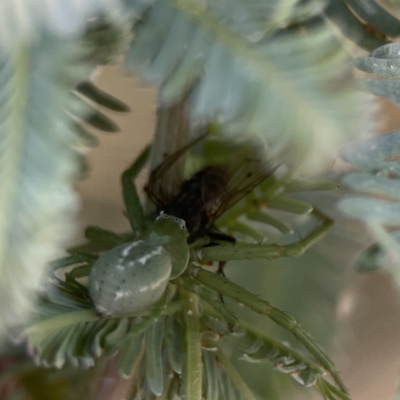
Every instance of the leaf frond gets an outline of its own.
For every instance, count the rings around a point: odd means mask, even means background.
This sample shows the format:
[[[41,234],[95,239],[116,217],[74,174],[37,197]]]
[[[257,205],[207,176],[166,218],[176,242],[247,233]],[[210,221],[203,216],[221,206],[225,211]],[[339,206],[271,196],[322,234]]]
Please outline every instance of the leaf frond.
[[[236,5],[224,10],[225,15],[222,24],[218,6],[224,2],[211,2],[205,7],[189,0],[173,2],[159,0],[146,13],[127,54],[126,65],[131,71],[140,72],[144,81],[158,87],[159,103],[162,107],[174,104],[189,90],[190,118],[193,124],[204,124],[211,121],[223,122],[226,138],[242,140],[253,140],[265,146],[265,153],[283,156],[289,164],[304,163],[309,166],[320,164],[328,147],[340,143],[340,139],[358,122],[353,111],[359,95],[354,92],[354,84],[347,80],[345,86],[333,83],[347,79],[346,54],[331,30],[322,23],[317,27],[301,33],[295,30],[275,37],[265,33],[254,39],[242,31],[252,30],[252,35],[261,32],[257,23],[261,13],[257,12],[262,3],[256,0],[249,2],[235,1]],[[236,21],[234,11],[238,5],[249,11],[243,14],[243,20]],[[268,26],[272,10],[266,10],[264,14]],[[319,148],[318,153],[309,157],[310,148]]]

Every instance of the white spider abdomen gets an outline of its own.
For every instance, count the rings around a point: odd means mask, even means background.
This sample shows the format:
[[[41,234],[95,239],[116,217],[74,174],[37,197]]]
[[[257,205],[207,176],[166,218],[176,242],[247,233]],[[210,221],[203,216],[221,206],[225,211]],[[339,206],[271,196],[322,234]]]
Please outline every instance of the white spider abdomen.
[[[171,259],[166,250],[160,245],[149,244],[144,239],[119,246],[109,251],[100,257],[94,265],[91,271],[89,281],[89,291],[97,311],[103,315],[121,317],[139,314],[147,308],[153,305],[164,293],[170,277],[172,266]]]

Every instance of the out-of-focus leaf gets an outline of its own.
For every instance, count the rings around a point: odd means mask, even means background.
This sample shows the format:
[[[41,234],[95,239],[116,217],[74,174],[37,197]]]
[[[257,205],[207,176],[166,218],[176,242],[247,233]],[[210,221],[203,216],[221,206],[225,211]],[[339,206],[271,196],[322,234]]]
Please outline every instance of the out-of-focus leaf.
[[[371,197],[365,197],[351,195],[339,200],[338,207],[345,216],[363,221],[377,242],[360,254],[355,267],[360,271],[367,272],[384,267],[394,278],[400,288],[400,275],[398,271],[398,264],[400,260],[400,245],[398,233],[389,233],[387,227],[400,227],[400,220],[399,216],[400,210],[400,162],[396,160],[400,153],[400,130],[373,138],[355,141],[342,149],[341,154],[342,158],[352,163],[365,172],[353,172],[345,176],[341,181],[347,186],[356,192],[371,195]],[[379,53],[390,57],[393,50],[388,46]],[[387,79],[376,82],[392,82]]]
[[[400,42],[397,42],[389,44],[377,48],[373,51],[371,52],[370,57],[372,57],[384,59],[389,59],[393,58],[395,59],[399,58],[400,44]]]
[[[379,221],[383,224],[389,226],[395,226],[400,225],[400,204],[379,199],[375,199],[358,196],[356,197],[348,197],[339,202],[339,209],[350,217],[362,220],[370,219]]]
[[[359,257],[356,264],[356,269],[361,272],[372,272],[377,270],[383,267],[387,267],[396,264],[396,268],[397,270],[398,255],[392,253],[387,251],[383,246],[377,243],[367,248]],[[395,231],[390,233],[390,237],[391,236],[395,242],[399,243],[399,249],[400,247],[400,231]]]
[[[81,125],[77,123],[76,124],[74,129],[76,130],[77,134],[79,137],[79,143],[80,143],[87,147],[94,147],[98,146],[99,142],[99,141],[96,136],[95,136]]]
[[[71,91],[78,82],[86,78],[88,71],[80,64],[74,63],[81,51],[76,44],[43,37],[40,45],[36,46],[15,48],[14,57],[8,57],[0,53],[0,77],[1,85],[0,98],[0,193],[0,333],[24,317],[32,306],[32,292],[38,287],[45,263],[56,255],[74,231],[73,216],[77,208],[76,199],[72,186],[79,172],[79,157],[73,148],[78,141],[74,121],[69,114],[84,117],[85,108],[80,107],[71,95]]]
[[[346,2],[351,8],[361,19],[369,24],[384,34],[390,36],[395,37],[400,35],[400,25],[398,20],[386,10],[382,7],[379,4],[376,0],[345,0]]]
[[[384,59],[369,57],[362,57],[355,60],[356,67],[363,71],[388,77],[395,77],[400,76],[400,58],[394,59]],[[379,92],[375,94],[380,94]],[[371,83],[368,84],[371,85]]]
[[[130,109],[128,105],[117,98],[102,90],[96,86],[90,81],[85,82],[81,83],[77,86],[76,90],[98,104],[103,106],[109,109],[114,111],[125,112],[129,111]]]
[[[351,173],[342,178],[342,183],[346,185],[350,188],[358,192],[379,196],[387,197],[394,200],[400,200],[399,183],[397,180],[392,179],[382,176],[375,176],[365,173]]]
[[[96,17],[105,12],[109,13],[114,9],[118,8],[119,0],[81,0],[72,2],[68,0],[49,1],[43,0],[24,0],[16,2],[12,0],[2,0],[0,4],[0,47],[14,50],[15,45],[19,46],[24,43],[39,39],[43,33],[43,31],[47,31],[51,34],[61,37],[73,37],[82,32],[88,19]]]
[[[136,4],[131,6],[131,13],[127,15],[125,9],[122,15],[114,11],[119,11],[118,6],[121,0],[111,0],[110,5],[114,4],[116,6],[111,13],[105,13],[87,21],[84,38],[83,39],[85,47],[88,51],[87,58],[95,64],[105,65],[115,63],[119,57],[125,52],[132,37],[132,19],[134,19],[138,9],[141,10],[143,6],[148,7],[148,2],[136,1]]]
[[[129,70],[141,73],[143,80],[159,87],[159,105],[167,106],[180,100],[183,94],[193,87],[189,99],[191,122],[195,124],[204,124],[208,121],[217,121],[224,124],[224,133],[230,140],[234,138],[259,141],[268,147],[268,158],[280,155],[290,164],[303,163],[311,168],[326,160],[327,154],[360,122],[355,113],[362,95],[355,93],[353,82],[349,80],[347,56],[338,40],[327,25],[319,24],[316,28],[303,31],[294,30],[289,33],[272,37],[261,33],[259,20],[262,16],[266,25],[270,24],[275,5],[255,0],[245,2],[237,0],[233,4],[221,1],[208,2],[203,5],[190,0],[184,0],[174,3],[174,7],[166,0],[160,0],[144,15],[127,55],[126,63]],[[249,12],[238,13],[238,7]]]
[[[339,155],[345,160],[363,170],[372,174],[377,174],[385,176],[400,176],[400,165],[399,161],[392,161],[391,158],[396,157],[400,152],[400,131],[395,131],[377,137],[355,141],[342,148]]]
[[[360,57],[355,60],[355,65],[363,71],[379,75],[385,78],[380,79],[371,78],[365,79],[364,84],[367,90],[374,94],[386,97],[398,105],[400,105],[400,80],[396,79],[385,79],[400,77],[400,64],[399,43],[393,43],[377,48],[371,53],[369,57]],[[400,21],[398,23],[400,27]]]
[[[397,105],[400,105],[400,80],[378,79],[366,79],[365,84],[369,91],[375,95],[382,96],[387,98]]]
[[[329,20],[338,26],[342,34],[359,46],[367,50],[372,50],[389,42],[379,32],[372,30],[366,25],[361,22],[351,11],[344,0],[330,0],[328,6],[324,12]]]
[[[89,124],[96,128],[106,132],[117,132],[119,131],[119,127],[108,117],[104,114],[97,110],[95,110],[95,111],[86,117],[85,116],[85,121]]]

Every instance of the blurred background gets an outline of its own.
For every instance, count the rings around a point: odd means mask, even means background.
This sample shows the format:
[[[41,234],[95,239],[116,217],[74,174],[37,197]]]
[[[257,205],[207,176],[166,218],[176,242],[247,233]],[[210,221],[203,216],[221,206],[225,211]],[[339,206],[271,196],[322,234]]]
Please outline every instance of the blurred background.
[[[379,272],[367,275],[361,275],[353,271],[352,264],[361,250],[370,244],[362,225],[339,219],[335,230],[312,250],[300,258],[287,260],[248,262],[232,265],[226,269],[228,277],[235,280],[280,308],[292,314],[324,347],[332,355],[355,400],[394,400],[400,372],[400,304],[398,294],[389,277]],[[120,174],[152,139],[155,120],[155,92],[124,76],[122,71],[108,67],[102,69],[96,83],[101,87],[129,104],[131,108],[131,113],[111,115],[122,130],[116,134],[99,134],[100,145],[88,153],[90,170],[87,178],[77,185],[82,198],[81,233],[77,240],[78,244],[83,238],[82,232],[85,226],[97,224],[104,228],[120,232],[129,231],[129,224],[123,213],[120,180]],[[262,364],[248,364],[238,360],[237,365],[249,383],[257,389],[262,398],[277,400],[318,398],[313,391],[301,388],[288,377],[273,370],[271,363]],[[381,133],[399,129],[400,119],[391,103],[382,100],[379,106],[379,117],[382,121]],[[239,309],[237,313],[257,324],[276,338],[286,338],[285,333],[267,322]],[[312,197],[324,211],[335,217],[334,203],[340,191],[333,194]],[[143,186],[146,176],[145,170],[138,181],[139,186]],[[303,222],[300,218],[298,235],[302,234]],[[295,347],[297,342],[287,335],[287,339]]]

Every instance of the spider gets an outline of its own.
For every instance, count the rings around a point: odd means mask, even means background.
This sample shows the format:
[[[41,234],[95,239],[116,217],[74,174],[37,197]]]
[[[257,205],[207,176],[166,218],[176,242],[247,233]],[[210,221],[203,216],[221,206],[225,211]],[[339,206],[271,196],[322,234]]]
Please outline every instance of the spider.
[[[173,398],[173,394],[183,392],[188,399],[218,398],[220,390],[237,392],[244,398],[254,398],[250,390],[234,369],[219,344],[219,337],[224,336],[238,340],[237,347],[247,360],[271,360],[277,369],[290,375],[304,386],[314,386],[328,399],[350,399],[345,386],[330,359],[294,318],[219,274],[207,269],[211,263],[262,258],[274,258],[300,255],[331,228],[332,221],[317,211],[312,211],[322,222],[315,230],[299,241],[285,246],[226,240],[226,235],[213,231],[213,223],[227,211],[236,212],[253,207],[260,208],[266,199],[251,192],[273,173],[275,167],[263,164],[248,154],[249,148],[245,148],[243,162],[208,166],[198,172],[183,184],[176,194],[168,190],[168,172],[172,165],[192,147],[191,143],[167,159],[151,173],[147,190],[148,196],[157,205],[157,212],[146,215],[138,195],[134,180],[147,161],[150,149],[146,148],[138,158],[122,175],[123,196],[127,214],[133,233],[121,235],[98,228],[91,228],[88,233],[103,254],[76,253],[51,263],[53,278],[39,304],[39,317],[20,334],[27,339],[38,362],[61,367],[68,360],[79,365],[90,366],[100,354],[119,350],[119,371],[123,377],[131,376],[145,355],[147,367],[138,375],[135,388],[138,398],[145,392],[165,398]],[[315,359],[316,363],[281,343],[269,338],[235,316],[221,300],[221,295],[230,298],[269,318],[295,336]],[[37,334],[51,323],[52,318],[58,318],[58,328],[45,335]],[[62,278],[56,270],[75,267]],[[331,375],[334,385],[323,377],[326,372]],[[88,286],[77,279],[88,276]],[[204,389],[201,377],[204,370],[206,385]]]

